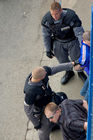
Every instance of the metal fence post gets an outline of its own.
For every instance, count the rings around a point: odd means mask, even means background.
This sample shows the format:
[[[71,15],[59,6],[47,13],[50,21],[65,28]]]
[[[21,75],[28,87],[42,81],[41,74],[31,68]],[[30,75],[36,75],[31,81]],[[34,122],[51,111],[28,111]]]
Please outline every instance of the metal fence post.
[[[91,34],[90,49],[90,67],[89,82],[89,92],[88,107],[88,120],[87,135],[87,140],[93,140],[93,7],[92,5],[91,12]]]

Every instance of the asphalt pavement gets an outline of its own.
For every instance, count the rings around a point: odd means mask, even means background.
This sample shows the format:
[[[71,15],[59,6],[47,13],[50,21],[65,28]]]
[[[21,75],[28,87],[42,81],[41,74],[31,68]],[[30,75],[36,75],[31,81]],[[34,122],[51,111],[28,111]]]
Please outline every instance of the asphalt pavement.
[[[41,31],[41,20],[44,14],[49,10],[51,2],[54,0],[37,0],[39,1],[31,0],[0,0],[0,93],[0,140],[38,140],[38,136],[37,131],[33,129],[33,126],[31,122],[29,122],[24,112],[24,103],[23,105],[24,98],[23,89],[25,80],[27,76],[35,67],[44,65],[53,66],[58,64],[56,57],[51,60],[46,57],[45,52]],[[60,84],[60,79],[65,72],[62,72],[57,74],[50,78],[50,84],[52,88],[55,92],[58,91],[62,91],[66,92],[69,98],[74,99],[79,99],[81,98],[80,94],[80,90],[83,84],[83,82],[79,78],[76,72],[74,78],[72,78],[70,82],[64,86]],[[62,6],[74,9],[81,19],[83,23],[84,30],[90,30],[91,16],[91,5],[93,4],[93,0],[62,0]],[[60,131],[55,131],[57,132],[51,133],[51,140],[57,140],[57,139],[61,140],[62,136]]]

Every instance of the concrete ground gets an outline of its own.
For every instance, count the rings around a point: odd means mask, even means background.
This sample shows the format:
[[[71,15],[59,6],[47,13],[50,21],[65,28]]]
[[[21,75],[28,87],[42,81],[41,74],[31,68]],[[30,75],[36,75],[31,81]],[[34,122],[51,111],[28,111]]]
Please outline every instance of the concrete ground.
[[[40,23],[43,16],[48,10],[50,5],[53,0],[37,0],[39,1],[31,0],[0,0],[0,92],[1,90],[0,97],[0,140],[38,140],[38,136],[36,131],[34,130],[32,124],[28,120],[24,112],[23,103],[24,98],[23,89],[25,80],[27,76],[32,70],[34,68],[38,66],[48,65],[51,66],[59,64],[55,58],[51,60],[46,57],[41,33],[41,25]],[[77,73],[73,79],[67,84],[63,86],[60,83],[60,79],[65,72],[60,72],[62,73],[57,74],[50,78],[50,85],[54,91],[63,91],[67,93],[69,98],[74,99],[81,98],[79,93],[81,88],[83,84],[81,80],[78,78]],[[93,0],[63,0],[62,3],[63,7],[68,7],[74,9],[79,16],[82,20],[83,24],[85,30],[90,30],[91,16],[91,5],[93,4]],[[61,131],[56,131],[55,133],[51,133],[51,140],[57,140],[57,139],[61,140]]]

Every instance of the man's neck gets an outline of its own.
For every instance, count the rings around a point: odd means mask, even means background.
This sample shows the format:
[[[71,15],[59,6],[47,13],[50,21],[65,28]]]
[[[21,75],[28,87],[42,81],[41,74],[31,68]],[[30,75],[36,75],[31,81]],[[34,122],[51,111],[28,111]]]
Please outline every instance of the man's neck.
[[[40,79],[34,79],[33,77],[29,80],[32,82],[36,82],[34,83],[39,82],[40,82]]]

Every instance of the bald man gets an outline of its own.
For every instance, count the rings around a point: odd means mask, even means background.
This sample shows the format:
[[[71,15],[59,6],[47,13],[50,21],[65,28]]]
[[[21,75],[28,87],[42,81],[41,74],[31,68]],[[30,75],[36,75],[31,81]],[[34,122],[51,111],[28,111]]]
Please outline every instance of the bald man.
[[[45,116],[43,112],[44,108],[49,102],[53,101],[57,104],[61,103],[63,100],[67,98],[66,94],[65,94],[61,92],[60,93],[61,96],[60,96],[56,93],[53,92],[48,82],[49,80],[48,76],[52,76],[52,75],[65,70],[72,70],[72,68],[74,64],[74,62],[68,62],[70,63],[59,64],[58,66],[52,67],[45,66],[43,67],[38,67],[33,70],[32,73],[30,73],[26,80],[24,88],[25,99],[24,100],[24,107],[26,114],[29,119],[33,124],[35,129],[39,130],[39,140],[49,140],[49,135],[51,131],[51,129],[56,125],[53,123],[49,122],[49,121]]]

